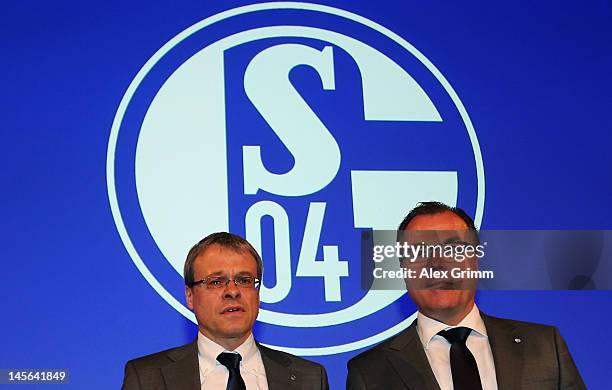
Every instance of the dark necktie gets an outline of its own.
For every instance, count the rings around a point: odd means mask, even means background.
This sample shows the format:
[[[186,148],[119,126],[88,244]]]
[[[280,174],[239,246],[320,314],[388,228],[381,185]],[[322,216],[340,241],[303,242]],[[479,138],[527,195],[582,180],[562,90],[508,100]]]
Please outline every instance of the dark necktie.
[[[227,368],[229,372],[228,382],[227,383],[226,390],[246,390],[245,382],[241,376],[240,371],[239,365],[242,358],[240,354],[224,352],[218,355],[217,360]]]
[[[451,343],[450,354],[450,359],[453,384],[454,390],[482,390],[477,364],[474,357],[466,345],[466,341],[472,329],[465,327],[457,327],[437,333],[445,338]]]

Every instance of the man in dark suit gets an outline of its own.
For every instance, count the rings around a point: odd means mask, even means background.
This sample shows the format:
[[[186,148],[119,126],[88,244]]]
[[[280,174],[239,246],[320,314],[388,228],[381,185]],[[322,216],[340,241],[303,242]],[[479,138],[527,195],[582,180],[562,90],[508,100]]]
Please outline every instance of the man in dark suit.
[[[457,390],[534,389],[586,389],[564,341],[555,327],[491,317],[479,311],[475,303],[475,288],[456,287],[463,281],[442,280],[433,278],[416,287],[407,281],[408,293],[419,309],[416,321],[399,334],[351,359],[348,364],[347,389],[452,389]],[[407,215],[398,229],[406,241],[420,242],[424,236],[435,237],[441,245],[477,244],[477,235],[473,220],[462,210],[436,202],[426,202],[420,204]],[[441,272],[452,263],[430,258],[427,267]],[[465,269],[471,262],[466,262],[459,265]],[[404,258],[404,266],[415,267],[415,263],[406,265]]]
[[[252,328],[259,311],[259,289],[263,268],[261,258],[255,249],[243,238],[229,233],[214,233],[203,239],[190,250],[185,263],[184,271],[187,305],[195,313],[199,330],[197,339],[189,344],[129,361],[126,365],[123,390],[185,390],[218,389],[235,390],[328,389],[326,370],[319,364],[260,345],[253,339]]]

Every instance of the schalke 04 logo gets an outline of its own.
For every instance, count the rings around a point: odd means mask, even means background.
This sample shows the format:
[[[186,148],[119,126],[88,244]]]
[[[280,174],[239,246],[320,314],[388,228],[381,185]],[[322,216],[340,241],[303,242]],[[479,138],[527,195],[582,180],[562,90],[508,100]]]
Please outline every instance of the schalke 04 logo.
[[[209,233],[226,230],[245,236],[264,257],[264,283],[261,289],[261,307],[256,330],[259,341],[301,355],[321,355],[339,353],[366,347],[398,333],[410,324],[414,308],[400,298],[405,292],[361,288],[360,258],[362,229],[394,230],[408,210],[421,200],[437,200],[463,207],[481,221],[484,203],[484,168],[474,128],[461,101],[441,72],[416,48],[394,32],[362,16],[323,5],[284,2],[255,4],[229,10],[208,18],[179,33],[154,54],[134,78],[120,104],[111,131],[107,159],[108,194],[115,223],[129,255],[146,280],[173,308],[195,322],[193,314],[184,306],[182,267],[188,248]]]

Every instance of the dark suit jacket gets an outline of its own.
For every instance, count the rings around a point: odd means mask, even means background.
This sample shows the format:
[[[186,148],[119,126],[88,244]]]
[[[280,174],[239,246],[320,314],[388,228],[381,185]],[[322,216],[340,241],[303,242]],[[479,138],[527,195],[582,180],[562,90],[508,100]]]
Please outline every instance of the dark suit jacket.
[[[125,367],[125,375],[122,390],[201,390],[199,371],[197,340],[186,345],[128,361]],[[325,368],[319,364],[279,351],[274,350],[257,344],[260,352],[266,373],[269,390],[297,389],[310,390],[325,390],[329,388]]]
[[[481,313],[487,332],[493,354],[498,390],[512,389],[533,390],[558,389],[586,389],[564,341],[555,327],[491,317]],[[349,361],[348,368],[347,389],[355,390],[396,389],[440,389],[426,356],[417,332],[416,320],[406,330],[371,349],[360,354]]]

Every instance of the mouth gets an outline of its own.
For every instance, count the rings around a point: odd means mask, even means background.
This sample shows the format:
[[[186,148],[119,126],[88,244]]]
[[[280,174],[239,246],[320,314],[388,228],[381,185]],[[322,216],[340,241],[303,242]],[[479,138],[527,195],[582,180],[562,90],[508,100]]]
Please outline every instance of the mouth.
[[[245,312],[244,308],[240,306],[226,306],[221,312],[222,315],[228,315],[237,314]]]
[[[455,283],[446,279],[439,279],[435,280],[432,280],[427,283],[425,287],[426,289],[437,290],[450,290],[454,289]]]

